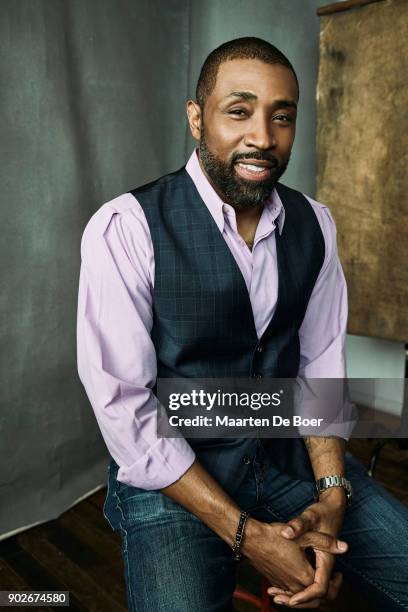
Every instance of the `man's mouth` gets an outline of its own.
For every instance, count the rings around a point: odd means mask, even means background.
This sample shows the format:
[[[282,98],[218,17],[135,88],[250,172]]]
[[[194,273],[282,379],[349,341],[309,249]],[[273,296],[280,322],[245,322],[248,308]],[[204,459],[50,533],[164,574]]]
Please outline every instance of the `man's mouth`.
[[[235,163],[236,173],[242,178],[249,180],[253,180],[260,181],[268,179],[271,177],[271,169],[275,167],[276,165],[269,161],[253,160],[246,160],[244,161],[239,161]]]

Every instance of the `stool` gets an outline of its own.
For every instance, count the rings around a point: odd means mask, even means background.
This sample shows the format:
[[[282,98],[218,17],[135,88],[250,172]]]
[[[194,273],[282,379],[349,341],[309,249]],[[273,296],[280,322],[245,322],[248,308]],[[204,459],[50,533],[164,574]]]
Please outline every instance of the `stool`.
[[[277,612],[277,608],[273,604],[271,596],[268,594],[267,590],[270,585],[266,578],[262,577],[261,590],[261,597],[257,596],[245,589],[237,585],[233,595],[233,599],[240,601],[244,601],[251,604],[262,612]]]

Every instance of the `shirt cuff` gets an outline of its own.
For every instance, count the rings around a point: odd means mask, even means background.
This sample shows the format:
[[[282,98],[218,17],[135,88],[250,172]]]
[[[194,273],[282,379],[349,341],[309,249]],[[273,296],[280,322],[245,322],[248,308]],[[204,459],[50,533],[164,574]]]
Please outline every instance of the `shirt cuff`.
[[[118,471],[117,476],[118,481],[128,485],[148,490],[160,489],[170,485],[179,479],[192,465],[196,457],[194,451],[184,438],[160,438],[139,460],[129,466],[121,466]]]
[[[308,379],[300,377],[296,379],[297,384],[295,388],[295,414],[299,416],[302,424],[296,428],[301,437],[338,437],[348,441],[358,420],[358,412],[355,405],[350,401],[347,380],[342,378],[320,379],[322,378]]]

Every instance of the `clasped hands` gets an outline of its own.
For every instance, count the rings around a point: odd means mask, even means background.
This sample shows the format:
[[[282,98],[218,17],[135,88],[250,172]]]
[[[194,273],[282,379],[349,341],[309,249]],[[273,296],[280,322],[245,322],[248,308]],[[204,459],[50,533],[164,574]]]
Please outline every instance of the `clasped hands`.
[[[294,593],[290,590],[272,586],[268,589],[268,593],[274,596],[274,602],[296,609],[317,608],[324,599],[332,600],[337,597],[342,581],[342,574],[338,572],[332,574],[336,554],[342,554],[347,551],[347,543],[337,539],[342,524],[345,508],[344,490],[328,490],[321,496],[320,501],[313,504],[297,517],[286,523],[281,529],[280,533],[284,538],[298,542],[302,548],[311,547],[314,552],[314,560],[313,581],[304,589]]]
[[[274,597],[274,602],[295,609],[318,608],[323,600],[332,600],[337,597],[342,581],[341,572],[332,573],[336,555],[345,553],[348,547],[346,543],[337,539],[341,529],[346,505],[344,491],[340,489],[330,489],[321,494],[319,501],[306,508],[300,515],[286,523],[262,523],[248,524],[247,555],[252,564],[269,580],[272,586],[268,588],[268,593]],[[309,551],[314,555],[314,560],[310,560]]]

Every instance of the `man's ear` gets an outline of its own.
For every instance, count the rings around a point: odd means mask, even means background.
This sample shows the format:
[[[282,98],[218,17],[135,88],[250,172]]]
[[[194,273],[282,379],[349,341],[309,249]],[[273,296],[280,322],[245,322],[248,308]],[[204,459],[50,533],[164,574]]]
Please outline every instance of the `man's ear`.
[[[201,134],[202,116],[202,112],[201,108],[198,103],[192,100],[188,100],[186,106],[187,115],[190,129],[192,135],[195,140],[199,141]]]

